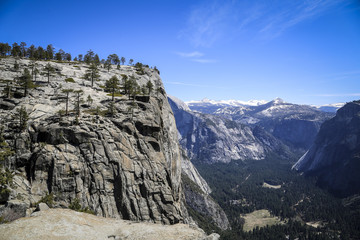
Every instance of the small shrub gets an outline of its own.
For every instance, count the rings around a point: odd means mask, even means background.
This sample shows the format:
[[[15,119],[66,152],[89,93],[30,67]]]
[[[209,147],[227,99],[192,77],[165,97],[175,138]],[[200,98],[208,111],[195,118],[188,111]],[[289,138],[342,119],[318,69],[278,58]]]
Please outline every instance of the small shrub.
[[[70,203],[69,208],[75,211],[82,212],[95,215],[95,212],[91,210],[87,207],[83,208],[81,207],[80,200],[77,198],[76,198]]]
[[[81,207],[80,200],[77,198],[76,198],[70,203],[69,208],[76,211],[80,211]]]
[[[66,77],[65,82],[67,82],[70,83],[68,82],[75,83],[75,80],[72,78],[67,78]]]
[[[53,207],[54,203],[54,197],[53,193],[49,193],[51,194],[46,194],[45,196],[41,198],[42,199],[35,204],[38,205],[40,203],[44,203],[48,205],[49,207]]]

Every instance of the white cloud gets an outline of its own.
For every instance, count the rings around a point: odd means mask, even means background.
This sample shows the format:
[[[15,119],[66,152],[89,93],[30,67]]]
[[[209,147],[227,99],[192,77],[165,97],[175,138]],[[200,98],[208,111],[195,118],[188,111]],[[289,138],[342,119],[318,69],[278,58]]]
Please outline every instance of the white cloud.
[[[175,54],[182,57],[194,62],[203,63],[213,63],[217,61],[213,59],[210,59],[200,58],[204,56],[204,54],[203,53],[196,51],[192,51],[194,52],[175,52]]]
[[[188,52],[190,53],[182,52],[175,52],[175,54],[179,55],[179,56],[187,58],[196,57],[202,57],[204,54],[200,52],[196,51],[192,52]]]

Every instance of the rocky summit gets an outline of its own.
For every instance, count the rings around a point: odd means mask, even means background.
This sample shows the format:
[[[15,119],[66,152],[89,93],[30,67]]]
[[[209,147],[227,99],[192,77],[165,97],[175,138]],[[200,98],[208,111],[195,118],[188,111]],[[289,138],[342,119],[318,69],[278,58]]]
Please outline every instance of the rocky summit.
[[[338,110],[335,117],[323,123],[314,143],[311,147],[299,160],[293,167],[296,170],[312,175],[318,176],[318,184],[330,190],[337,195],[342,196],[348,196],[360,192],[360,180],[359,176],[360,166],[360,115],[360,101],[354,101],[347,104]]]
[[[9,191],[1,197],[0,214],[6,220],[11,220],[14,216],[21,217],[30,213],[39,201],[46,199],[53,199],[53,207],[66,208],[77,203],[81,209],[87,209],[100,216],[168,224],[188,222],[181,185],[181,158],[174,116],[168,103],[166,94],[157,71],[144,66],[140,71],[133,66],[122,66],[119,70],[114,65],[111,69],[99,68],[99,77],[92,82],[84,77],[91,67],[85,63],[32,61],[26,59],[2,58],[0,62],[0,77],[3,89],[11,89],[11,93],[0,99],[1,136],[12,151],[11,156],[2,164],[13,172],[13,184],[8,186]],[[119,78],[135,79],[139,89],[149,82],[153,84],[153,90],[149,89],[147,93],[122,95],[118,92],[112,102],[111,93],[105,91],[106,81],[115,75]],[[16,83],[23,77],[25,68],[31,69],[34,65],[44,73],[38,75],[33,87],[28,89],[25,96],[23,88]],[[44,70],[49,63],[54,70],[49,74]],[[14,70],[15,60],[19,66],[18,70]]]

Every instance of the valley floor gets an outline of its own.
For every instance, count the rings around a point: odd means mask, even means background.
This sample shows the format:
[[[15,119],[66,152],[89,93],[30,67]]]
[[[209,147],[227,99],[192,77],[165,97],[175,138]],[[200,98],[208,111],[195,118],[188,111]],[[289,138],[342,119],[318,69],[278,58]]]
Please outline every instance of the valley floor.
[[[220,205],[226,213],[233,229],[221,233],[222,239],[312,239],[360,239],[360,212],[359,204],[354,204],[352,200],[343,201],[333,196],[326,191],[316,186],[316,179],[304,176],[291,170],[292,161],[281,160],[275,156],[261,161],[233,161],[227,164],[219,163],[210,165],[197,162],[195,164],[201,174],[209,184],[213,191],[211,195]]]

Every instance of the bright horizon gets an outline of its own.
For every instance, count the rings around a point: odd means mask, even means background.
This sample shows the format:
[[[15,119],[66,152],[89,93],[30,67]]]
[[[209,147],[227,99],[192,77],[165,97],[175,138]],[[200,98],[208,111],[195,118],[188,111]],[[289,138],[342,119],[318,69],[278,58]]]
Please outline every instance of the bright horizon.
[[[279,97],[290,103],[320,105],[356,100],[360,98],[360,2],[355,0],[349,0],[269,1],[202,0],[194,1],[110,1],[106,2],[90,1],[44,1],[6,0],[0,2],[0,42],[17,43],[26,42],[28,47],[32,44],[45,47],[49,44],[53,44],[57,52],[60,48],[74,57],[91,49],[102,58],[114,53],[125,57],[127,61],[131,58],[142,63],[157,67],[160,71],[167,93],[184,101],[199,100],[206,98],[216,100],[264,100],[269,101]]]

